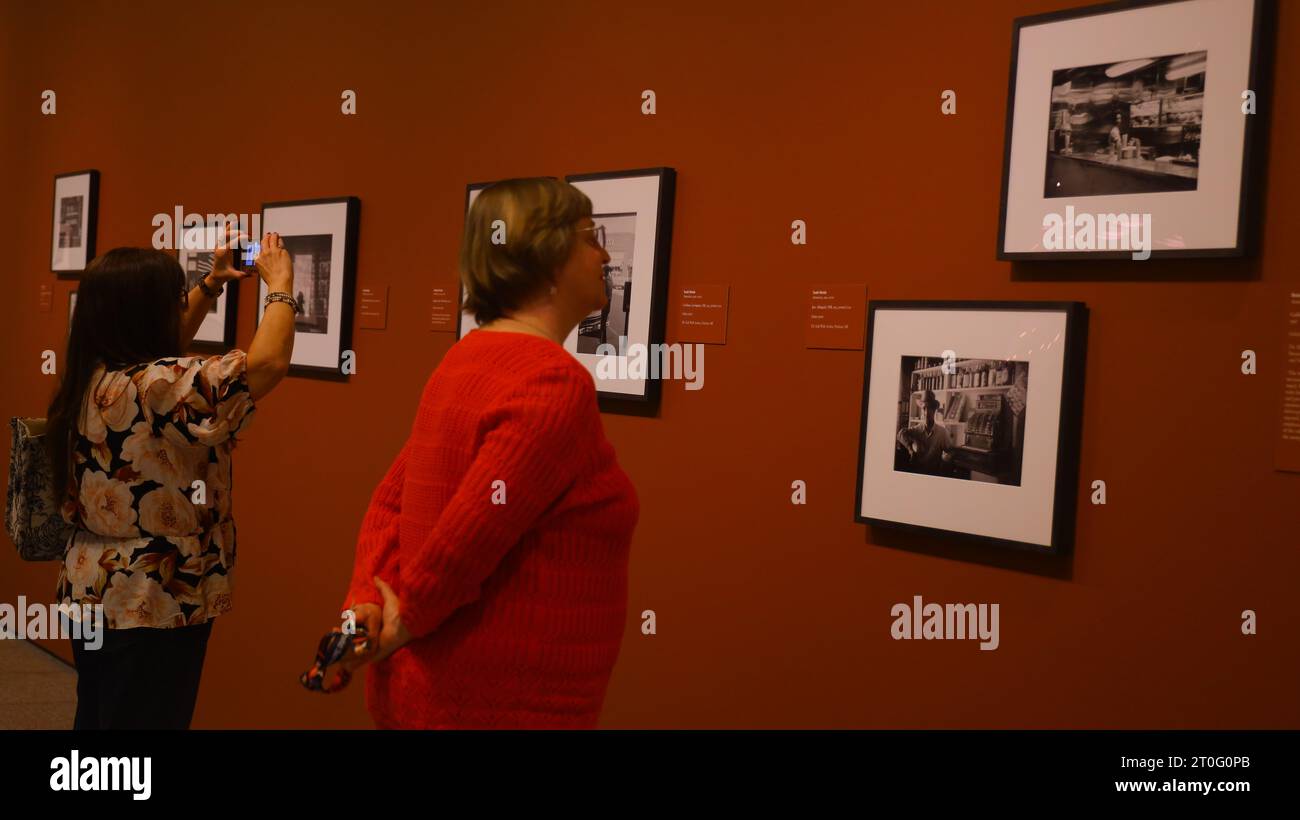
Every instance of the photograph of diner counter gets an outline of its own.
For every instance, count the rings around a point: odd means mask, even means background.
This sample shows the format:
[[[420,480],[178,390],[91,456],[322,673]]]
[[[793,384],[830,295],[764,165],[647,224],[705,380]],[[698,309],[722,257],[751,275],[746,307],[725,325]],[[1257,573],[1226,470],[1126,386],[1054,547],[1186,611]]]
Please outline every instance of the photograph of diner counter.
[[[1127,60],[1055,70],[1052,77],[1051,108],[1048,119],[1046,197],[1101,195],[1196,190],[1208,59],[1206,50],[1159,56],[1136,55]]]
[[[1044,195],[1053,196],[1088,196],[1102,189],[1109,194],[1152,193],[1172,191],[1194,191],[1197,187],[1198,168],[1167,160],[1155,160],[1137,157],[1116,158],[1112,153],[1094,154],[1050,154],[1048,158],[1047,181],[1052,190]]]

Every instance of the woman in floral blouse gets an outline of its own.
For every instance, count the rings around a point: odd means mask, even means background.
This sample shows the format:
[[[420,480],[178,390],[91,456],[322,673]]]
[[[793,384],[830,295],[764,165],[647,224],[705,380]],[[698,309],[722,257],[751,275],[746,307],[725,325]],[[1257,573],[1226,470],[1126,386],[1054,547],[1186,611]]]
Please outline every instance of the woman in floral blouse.
[[[62,516],[77,526],[58,578],[58,601],[102,606],[106,630],[102,647],[92,651],[72,641],[78,673],[78,706],[73,728],[187,728],[193,712],[207,641],[215,617],[231,610],[231,582],[235,556],[235,526],[231,513],[231,450],[256,405],[286,374],[293,347],[295,303],[270,299],[249,351],[233,350],[221,357],[182,356],[224,283],[253,276],[231,268],[231,252],[223,246],[214,252],[212,272],[189,292],[184,271],[171,255],[152,249],[117,248],[92,261],[81,280],[61,382],[50,406],[48,435],[57,486],[67,487]],[[278,235],[267,234],[256,267],[271,292],[292,293],[293,264]]]

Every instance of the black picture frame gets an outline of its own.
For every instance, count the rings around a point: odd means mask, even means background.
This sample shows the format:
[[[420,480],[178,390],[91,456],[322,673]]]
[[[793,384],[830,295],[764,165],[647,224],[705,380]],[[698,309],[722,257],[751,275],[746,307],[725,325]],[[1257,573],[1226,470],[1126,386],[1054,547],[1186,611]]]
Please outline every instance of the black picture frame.
[[[642,168],[613,171],[566,175],[564,180],[570,183],[648,177],[658,177],[658,199],[656,205],[656,235],[654,239],[654,264],[651,273],[651,303],[648,318],[648,334],[646,344],[652,350],[664,343],[675,204],[676,170],[666,165]],[[657,414],[662,394],[661,384],[663,373],[661,367],[660,378],[647,378],[644,393],[637,395],[601,390],[599,382],[596,383],[600,411],[615,414],[650,416]]]
[[[1266,152],[1267,120],[1271,99],[1275,5],[1274,0],[1251,0],[1253,12],[1250,47],[1248,88],[1256,91],[1259,113],[1245,116],[1237,213],[1237,235],[1232,247],[1151,249],[1151,259],[1228,258],[1250,256],[1258,249]],[[1024,28],[1150,7],[1186,3],[1193,4],[1202,0],[1117,0],[1110,2],[1021,17],[1013,19],[996,255],[1000,261],[1065,261],[1134,259],[1130,250],[1006,251],[1006,241],[1009,191],[1012,162],[1012,139],[1016,117],[1015,105],[1021,32]]]
[[[353,329],[357,256],[358,250],[361,199],[355,196],[264,202],[261,207],[261,224],[264,232],[268,230],[267,213],[268,209],[318,205],[345,204],[342,303],[340,307],[340,321],[339,338],[332,366],[290,363],[289,375],[333,381],[346,382],[350,380],[350,374],[342,373],[341,360],[344,351],[353,349]],[[263,305],[259,304],[254,314],[256,327],[260,322]],[[258,296],[259,302],[264,298],[260,292],[264,284],[259,283]]]
[[[224,353],[234,348],[236,344],[237,319],[239,284],[236,279],[227,282],[219,299],[224,300],[225,306],[222,327],[222,338],[218,340],[194,338],[189,345],[192,350],[208,353]],[[177,260],[184,271],[186,267],[185,254],[193,251],[180,246],[177,250]],[[207,225],[207,229],[221,226]]]
[[[1084,302],[1026,301],[975,301],[877,300],[868,304],[867,347],[864,369],[856,480],[854,519],[857,523],[964,542],[1058,556],[1073,549],[1077,509],[1089,310]],[[1065,314],[1065,337],[1057,435],[1050,544],[1040,544],[956,530],[921,525],[863,514],[864,477],[868,440],[868,422],[877,312],[882,310],[951,311],[1039,311]]]
[[[59,180],[67,178],[88,176],[88,200],[83,216],[86,221],[85,262],[81,268],[55,268],[55,257],[58,245],[58,235],[57,228],[53,230],[50,260],[51,264],[50,270],[60,278],[79,278],[95,255],[98,215],[98,200],[100,185],[100,172],[94,168],[55,175],[52,188],[51,225],[57,227],[59,199],[58,194]]]

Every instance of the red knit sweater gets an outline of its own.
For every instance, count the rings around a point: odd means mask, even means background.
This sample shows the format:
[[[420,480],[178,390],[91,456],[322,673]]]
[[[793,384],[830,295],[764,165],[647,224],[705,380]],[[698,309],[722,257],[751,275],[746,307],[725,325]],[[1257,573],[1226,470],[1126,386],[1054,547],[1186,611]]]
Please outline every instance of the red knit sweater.
[[[401,600],[402,619],[415,639],[368,672],[366,703],[379,728],[590,728],[596,724],[626,624],[628,551],[640,508],[635,491],[604,435],[591,374],[559,344],[531,334],[474,330],[450,349],[425,386],[410,437],[373,495],[359,538],[347,604],[382,601],[370,578],[377,575],[393,586]]]

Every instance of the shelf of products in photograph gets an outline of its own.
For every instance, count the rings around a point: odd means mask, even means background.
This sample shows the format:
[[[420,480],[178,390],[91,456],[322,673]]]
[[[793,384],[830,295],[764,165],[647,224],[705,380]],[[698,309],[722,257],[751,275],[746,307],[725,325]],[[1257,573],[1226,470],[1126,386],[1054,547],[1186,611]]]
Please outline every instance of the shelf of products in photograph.
[[[936,388],[930,390],[937,395],[942,393],[951,392],[988,391],[995,390],[1008,390],[1014,385],[1006,384],[1001,385],[990,385],[970,387]],[[924,392],[923,390],[912,391],[914,397],[922,396]]]
[[[946,386],[936,385],[923,385],[911,388],[913,393],[920,393],[927,389],[936,392],[947,390],[992,389],[990,388],[1007,388],[1012,386],[1012,382],[1007,381],[1000,383],[992,382],[980,384],[970,384]]]

